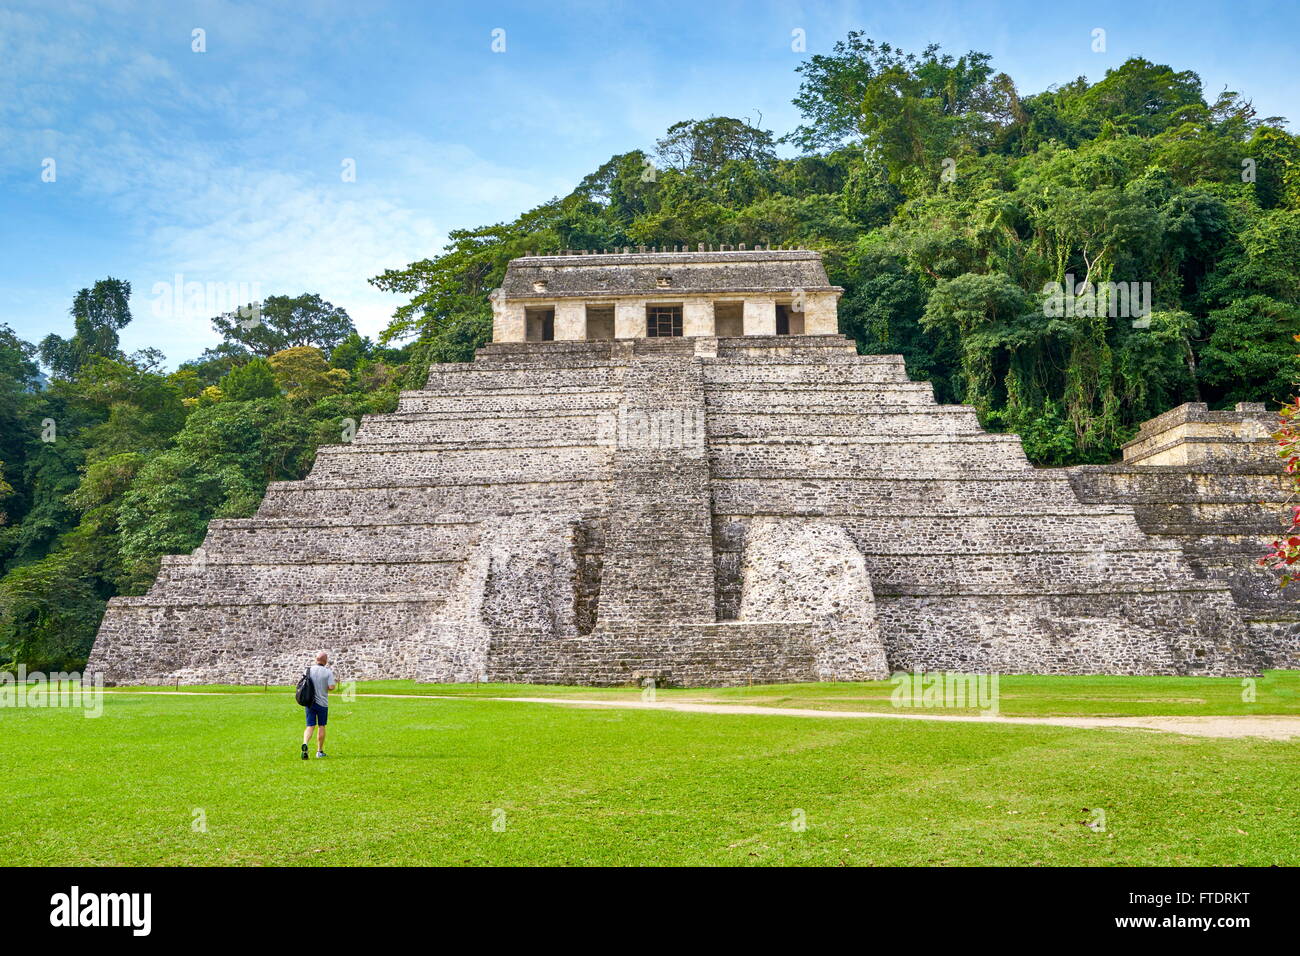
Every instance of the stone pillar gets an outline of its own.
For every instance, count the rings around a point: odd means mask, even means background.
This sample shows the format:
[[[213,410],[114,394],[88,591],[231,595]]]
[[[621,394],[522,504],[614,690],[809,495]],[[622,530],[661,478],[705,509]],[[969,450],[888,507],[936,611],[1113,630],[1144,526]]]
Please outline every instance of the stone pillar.
[[[689,298],[684,300],[683,311],[683,335],[689,337],[714,335],[714,318],[712,304],[710,300],[703,298]]]
[[[556,301],[554,316],[554,340],[561,341],[586,340],[586,322],[585,303],[581,301],[567,300]]]
[[[618,300],[615,306],[615,339],[623,339],[642,338],[646,336],[646,305],[645,300]]]
[[[525,307],[523,303],[503,303],[499,305],[494,302],[493,331],[493,342],[521,342],[526,340]]]
[[[776,312],[775,299],[771,297],[748,297],[744,299],[743,314],[743,334],[747,336],[752,335],[763,335],[772,336],[776,334]]]
[[[813,335],[838,334],[837,299],[835,293],[827,292],[823,293],[809,293],[805,295],[804,334]]]

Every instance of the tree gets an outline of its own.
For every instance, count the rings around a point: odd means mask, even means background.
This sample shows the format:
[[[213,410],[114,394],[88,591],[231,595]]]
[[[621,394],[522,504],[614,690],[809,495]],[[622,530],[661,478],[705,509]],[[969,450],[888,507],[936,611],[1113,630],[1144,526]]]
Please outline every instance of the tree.
[[[681,172],[693,172],[707,179],[719,173],[727,162],[736,160],[750,162],[760,169],[770,167],[775,160],[774,141],[770,132],[759,129],[742,120],[729,117],[710,117],[704,120],[682,121],[674,124],[656,144],[657,154],[665,164]]]
[[[192,372],[199,383],[204,386],[215,384],[233,369],[249,362],[254,356],[248,349],[237,343],[223,342],[215,347],[207,349],[198,358],[181,364],[178,370]]]
[[[0,324],[0,462],[9,462],[9,481],[20,481],[17,490],[10,484],[10,495],[17,496],[11,504],[21,510],[25,499],[21,479],[17,477],[26,456],[29,436],[24,424],[29,418],[29,410],[36,404],[35,394],[40,384],[40,372],[32,358],[38,353],[34,346],[18,338],[7,325]],[[0,544],[0,561],[4,556],[4,547]]]
[[[935,180],[943,170],[940,161],[966,150],[982,151],[992,145],[996,136],[1019,116],[1019,103],[1013,83],[1005,74],[993,75],[989,55],[973,51],[959,58],[940,53],[938,45],[927,46],[920,55],[909,54],[887,43],[878,44],[857,30],[835,44],[832,56],[815,55],[795,69],[804,76],[794,102],[807,120],[788,139],[808,149],[837,145],[854,136],[861,136],[869,150],[887,166],[896,182],[909,170]]]
[[[961,343],[961,364],[963,383],[960,392],[963,401],[987,413],[995,402],[995,355],[1003,346],[1003,328],[1029,317],[1030,323],[1037,323],[1042,316],[1033,314],[1034,306],[1030,296],[1010,277],[1000,272],[984,275],[969,273],[938,282],[930,293],[919,322],[923,329],[950,336]],[[979,332],[988,333],[992,328],[997,334],[980,336]]]
[[[0,667],[13,667],[22,662],[31,670],[55,671],[80,669],[88,654],[106,603],[95,590],[94,572],[85,554],[76,550],[67,550],[13,570],[0,581]]]
[[[131,321],[129,302],[131,291],[130,282],[109,278],[97,281],[91,288],[82,288],[75,297],[71,312],[74,319],[75,335],[68,341],[55,334],[48,335],[38,346],[41,360],[57,378],[71,379],[85,363],[96,357],[116,358],[118,354],[118,331]]]
[[[1107,125],[1119,130],[1144,135],[1153,135],[1169,127],[1205,113],[1208,107],[1203,98],[1200,76],[1191,71],[1174,72],[1169,66],[1154,64],[1143,58],[1130,58],[1118,68],[1107,70],[1105,77],[1067,101],[1065,112],[1094,134]]]
[[[276,382],[274,369],[268,360],[258,357],[246,365],[231,370],[221,381],[219,387],[224,397],[233,401],[245,401],[263,398],[277,397],[281,392]]]
[[[634,150],[611,158],[594,172],[583,178],[573,195],[582,205],[594,207],[595,218],[602,229],[624,226],[654,207],[654,196],[657,186],[657,176],[650,176],[651,163],[649,156],[641,150]],[[619,246],[627,244],[627,237],[618,231],[611,231],[607,241],[589,244],[577,243],[579,248]]]
[[[212,319],[212,325],[230,344],[244,347],[251,353],[265,357],[292,347],[312,346],[327,354],[338,344],[354,333],[353,323],[345,310],[321,299],[318,294],[305,293],[296,297],[270,296],[259,306],[254,303]]]
[[[1300,381],[1300,361],[1295,354],[1294,339],[1300,332],[1300,306],[1262,295],[1252,295],[1209,313],[1210,334],[1202,348],[1199,361],[1200,379],[1211,390],[1216,404],[1263,400],[1279,404],[1288,403],[1295,382]]]
[[[58,537],[75,526],[75,514],[65,500],[76,488],[79,482],[79,469],[85,461],[85,446],[73,433],[53,442],[36,441],[23,464],[22,483],[27,490],[26,508],[8,545],[12,549],[7,556],[11,566],[39,559],[47,553]]]
[[[326,396],[340,391],[348,381],[350,376],[346,370],[331,368],[320,350],[309,346],[300,346],[277,352],[266,360],[273,374],[275,384],[284,391],[291,402],[310,404]]]
[[[330,357],[333,366],[347,370],[351,373],[355,371],[359,363],[367,359],[373,351],[373,344],[368,337],[363,337],[354,331],[347,339],[335,347]]]
[[[383,345],[415,337],[405,387],[423,388],[430,361],[471,361],[475,348],[490,340],[492,316],[487,294],[501,283],[508,260],[529,251],[542,251],[559,246],[555,231],[560,212],[556,204],[548,204],[521,217],[520,223],[450,231],[450,242],[441,256],[412,263],[403,269],[388,270],[368,281],[379,289],[408,296],[409,301],[397,307],[392,320],[378,339]]]
[[[13,487],[4,479],[4,462],[0,459],[0,502],[13,495],[14,491]],[[0,509],[0,525],[5,524],[7,517],[6,513]]]
[[[82,368],[71,397],[73,401],[86,417],[80,436],[86,443],[88,460],[92,460],[129,450],[142,451],[161,450],[182,426],[187,413],[179,384],[170,376],[143,368],[132,361],[96,358]]]
[[[1274,126],[1262,125],[1253,130],[1251,139],[1244,149],[1245,158],[1256,161],[1256,192],[1261,206],[1266,209],[1281,207],[1300,209],[1300,138]]]
[[[188,553],[201,543],[209,520],[214,517],[245,517],[254,513],[270,481],[302,478],[314,457],[313,427],[284,400],[277,398],[220,403],[195,410],[170,449],[148,460],[122,497],[118,513],[121,526],[121,557],[123,568],[135,587],[144,588],[156,572],[160,554]]]

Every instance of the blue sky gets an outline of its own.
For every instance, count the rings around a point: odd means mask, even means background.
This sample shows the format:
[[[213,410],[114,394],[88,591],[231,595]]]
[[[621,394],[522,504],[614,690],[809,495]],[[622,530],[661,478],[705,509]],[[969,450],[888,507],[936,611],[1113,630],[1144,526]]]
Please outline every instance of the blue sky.
[[[135,321],[122,334],[124,349],[159,348],[173,366],[216,343],[204,302],[176,304],[175,283],[226,283],[269,295],[314,291],[347,309],[363,332],[375,336],[400,301],[367,285],[369,276],[436,253],[450,230],[505,220],[570,188],[612,154],[650,146],[672,122],[714,115],[750,117],[780,135],[797,125],[794,29],[804,30],[808,54],[827,51],[852,28],[914,51],[933,41],[949,52],[986,51],[1024,95],[1084,74],[1093,81],[1134,54],[1201,74],[1209,98],[1226,86],[1252,98],[1261,114],[1300,120],[1300,76],[1294,68],[1300,9],[1296,3],[1045,3],[541,2],[517,3],[313,2],[5,2],[0,3],[0,320],[33,342],[51,331],[70,335],[69,306],[75,291],[108,274],[132,281]],[[1092,51],[1093,29],[1106,29],[1106,52]],[[203,29],[206,52],[193,52],[193,30]],[[505,30],[505,52],[490,49],[496,29]],[[344,182],[344,161],[355,161],[355,182]],[[53,159],[53,182],[41,178]]]

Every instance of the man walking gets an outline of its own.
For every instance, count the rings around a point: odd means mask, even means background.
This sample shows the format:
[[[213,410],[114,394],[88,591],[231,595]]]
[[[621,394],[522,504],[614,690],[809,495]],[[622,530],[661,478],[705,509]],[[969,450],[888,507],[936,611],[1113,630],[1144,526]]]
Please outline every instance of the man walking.
[[[317,759],[326,757],[323,747],[326,734],[326,727],[328,715],[328,693],[337,687],[335,675],[328,665],[328,655],[324,652],[317,654],[316,663],[309,668],[309,676],[313,684],[315,693],[313,702],[306,706],[306,727],[302,749],[302,759],[307,761],[309,754],[309,744],[314,734],[317,734]]]

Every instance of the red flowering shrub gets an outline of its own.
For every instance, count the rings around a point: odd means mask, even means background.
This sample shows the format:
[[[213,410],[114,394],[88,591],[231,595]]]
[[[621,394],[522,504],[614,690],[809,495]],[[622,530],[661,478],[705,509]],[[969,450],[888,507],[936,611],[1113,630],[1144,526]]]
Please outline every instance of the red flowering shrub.
[[[1292,569],[1300,559],[1300,505],[1291,504],[1289,514],[1284,520],[1287,526],[1283,536],[1271,542],[1271,551],[1259,559],[1258,564],[1281,572],[1280,583],[1283,588],[1298,576]],[[1284,467],[1289,476],[1293,495],[1300,494],[1300,397],[1296,397],[1282,407],[1279,413],[1281,427],[1273,436],[1278,444],[1278,456],[1284,460]]]

